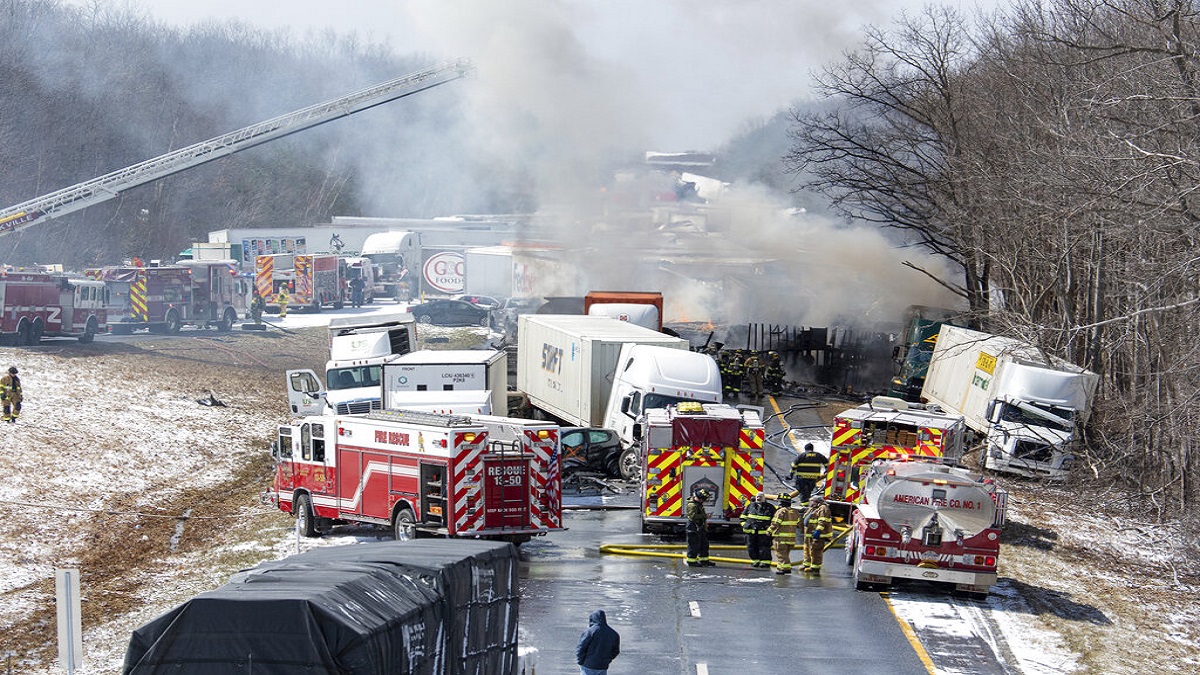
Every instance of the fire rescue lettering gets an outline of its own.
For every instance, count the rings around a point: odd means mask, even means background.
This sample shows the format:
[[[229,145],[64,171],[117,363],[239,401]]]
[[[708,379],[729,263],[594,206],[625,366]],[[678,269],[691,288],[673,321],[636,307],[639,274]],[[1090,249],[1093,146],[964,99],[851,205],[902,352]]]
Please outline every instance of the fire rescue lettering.
[[[894,494],[893,501],[897,503],[901,503],[926,506],[936,506],[946,508],[969,510],[983,509],[983,503],[970,500],[964,501],[957,499],[940,499],[927,496],[904,494]]]
[[[487,467],[487,475],[491,478],[491,482],[495,485],[500,486],[520,486],[524,483],[523,479],[525,471],[525,467],[521,465],[510,465],[496,466],[495,465]]]
[[[396,431],[390,431],[382,429],[375,429],[375,442],[380,443],[394,445],[408,446],[410,442],[408,433]]]

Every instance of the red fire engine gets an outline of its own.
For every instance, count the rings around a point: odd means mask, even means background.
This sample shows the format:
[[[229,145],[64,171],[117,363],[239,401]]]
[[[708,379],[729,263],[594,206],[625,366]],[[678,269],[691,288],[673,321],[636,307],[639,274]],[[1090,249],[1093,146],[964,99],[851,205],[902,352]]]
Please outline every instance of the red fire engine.
[[[561,487],[558,426],[547,422],[490,416],[445,415],[395,409],[359,415],[332,415],[306,418],[297,424],[280,427],[275,445],[276,473],[272,490],[265,497],[284,511],[296,514],[298,527],[305,536],[317,536],[321,530],[340,522],[366,522],[390,527],[397,539],[409,539],[421,532],[445,536],[498,538],[520,543],[562,527]]]
[[[737,523],[743,507],[763,488],[764,444],[764,429],[758,414],[753,410],[740,410],[729,405],[692,402],[681,402],[665,408],[647,410],[641,444],[642,476],[642,532],[681,531],[686,524],[685,509],[688,498],[703,489],[712,495],[705,505],[711,509],[710,526],[727,530]]]
[[[962,415],[945,413],[935,408],[888,397],[875,397],[869,403],[845,410],[835,418],[832,434],[829,461],[824,482],[824,496],[834,504],[836,515],[849,516],[848,507],[838,502],[853,503],[858,501],[860,494],[860,471],[877,459],[917,457],[942,458],[953,463],[959,460],[971,438]]]
[[[105,308],[105,285],[100,281],[70,278],[62,275],[32,272],[7,272],[0,276],[0,335],[7,344],[34,345],[39,343],[42,337],[77,337],[81,343],[91,342],[95,335],[107,331],[107,314]]]
[[[289,294],[288,307],[318,311],[324,306],[331,306],[335,309],[341,309],[344,305],[347,282],[343,279],[339,258],[336,254],[273,254],[256,256],[255,289],[264,299],[268,307],[276,307],[275,300],[281,287],[286,286]]]
[[[982,477],[963,468],[940,465],[934,460],[879,460],[864,471],[862,496],[853,513],[853,532],[847,546],[846,561],[851,566],[856,588],[863,590],[874,584],[889,584],[896,578],[953,584],[958,591],[985,596],[997,579],[1000,531],[1005,519],[1007,494]]]
[[[235,296],[235,270],[231,261],[181,261],[178,265],[154,267],[130,266],[108,267],[90,271],[89,276],[105,281],[109,288],[109,312],[112,332],[116,334],[128,334],[137,329],[145,329],[157,333],[177,333],[182,326],[214,327],[222,331],[229,331],[239,316]]]

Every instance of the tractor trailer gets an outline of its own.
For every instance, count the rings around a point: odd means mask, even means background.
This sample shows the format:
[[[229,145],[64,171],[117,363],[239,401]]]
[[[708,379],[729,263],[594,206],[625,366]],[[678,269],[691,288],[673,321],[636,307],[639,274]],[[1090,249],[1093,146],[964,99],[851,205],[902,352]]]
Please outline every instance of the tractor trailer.
[[[528,314],[520,316],[517,356],[517,389],[535,409],[567,426],[600,427],[616,430],[624,447],[633,448],[639,439],[639,427],[645,411],[683,401],[721,403],[722,389],[719,367],[709,355],[691,351],[688,341],[617,319],[605,316]]]
[[[1079,431],[1087,422],[1099,376],[1020,341],[949,325],[942,325],[922,390],[922,398],[947,410],[962,414],[971,428],[986,438],[985,467],[992,470],[1059,481],[1066,479],[1073,458],[1072,447],[1078,441]]]

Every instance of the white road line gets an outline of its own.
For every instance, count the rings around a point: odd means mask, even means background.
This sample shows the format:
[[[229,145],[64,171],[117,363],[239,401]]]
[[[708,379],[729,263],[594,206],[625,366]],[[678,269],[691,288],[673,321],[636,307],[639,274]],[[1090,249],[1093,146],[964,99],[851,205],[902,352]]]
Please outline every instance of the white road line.
[[[689,609],[692,617],[696,618],[700,618],[701,614],[698,601],[689,601]]]
[[[696,669],[697,675],[708,675],[708,668],[706,663],[696,663]]]

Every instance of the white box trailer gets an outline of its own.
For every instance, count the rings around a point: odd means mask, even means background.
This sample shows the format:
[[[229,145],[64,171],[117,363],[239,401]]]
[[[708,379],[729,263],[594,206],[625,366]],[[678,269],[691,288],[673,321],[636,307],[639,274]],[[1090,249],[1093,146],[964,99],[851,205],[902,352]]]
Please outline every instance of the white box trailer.
[[[647,410],[685,401],[720,403],[723,395],[719,367],[710,355],[691,351],[688,341],[614,318],[600,316],[527,314],[518,319],[517,389],[535,408],[568,426],[601,427],[616,431],[624,447],[633,447],[641,437],[640,425]]]
[[[420,350],[397,357],[383,365],[382,378],[382,403],[384,409],[417,409],[439,412],[502,414],[507,411],[507,359],[505,353],[495,350]]]
[[[470,248],[465,251],[465,290],[466,294],[491,296],[498,298],[506,298],[517,294],[514,290],[513,247],[505,246],[484,247]]]
[[[1097,374],[1053,356],[1019,340],[943,324],[922,390],[922,397],[930,402],[963,415],[971,428],[986,437],[985,466],[990,469],[1028,476],[1065,480],[1072,458],[1071,449],[1078,438],[1077,429],[1086,424],[1099,378]]]

